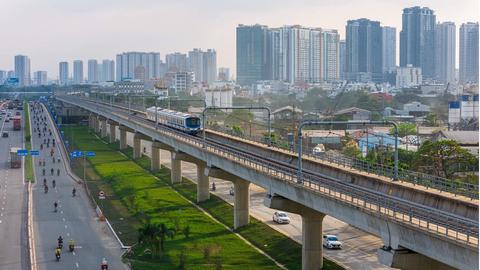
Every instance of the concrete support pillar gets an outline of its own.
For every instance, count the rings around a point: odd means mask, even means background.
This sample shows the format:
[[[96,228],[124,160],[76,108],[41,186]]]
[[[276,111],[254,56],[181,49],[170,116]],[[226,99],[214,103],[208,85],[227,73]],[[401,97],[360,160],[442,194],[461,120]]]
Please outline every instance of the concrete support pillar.
[[[88,122],[88,126],[90,129],[94,129],[94,117],[91,115],[89,115]]]
[[[133,141],[133,158],[136,159],[140,158],[142,154],[141,147],[141,137],[139,136],[137,136],[137,132],[134,136]]]
[[[111,122],[109,122],[109,141],[110,143],[114,143],[116,139],[116,125]]]
[[[100,121],[98,117],[97,116],[94,120],[94,127],[95,133],[100,133]]]
[[[274,195],[267,195],[264,201],[264,205],[271,208],[298,214],[302,216],[302,270],[321,269],[323,266],[323,249],[322,223],[325,216],[324,214],[305,206],[277,195],[273,194]]]
[[[250,182],[242,179],[237,179],[233,182],[234,184],[234,229],[244,226],[249,224],[249,205],[250,197],[249,188]]]
[[[302,216],[302,270],[317,269],[322,269],[323,265],[323,260],[322,229],[322,223],[325,216],[324,214],[317,212],[311,211],[311,213],[304,213]]]
[[[182,179],[181,160],[182,159],[175,158],[175,152],[171,152],[171,178],[172,184],[177,183],[181,183]]]
[[[98,120],[100,121],[101,137],[102,138],[103,138],[107,136],[107,123],[106,119],[102,119]]]
[[[122,150],[127,148],[127,129],[125,127],[121,126],[120,126],[119,130],[120,134],[119,143],[120,141],[119,148]]]
[[[161,165],[160,160],[161,160],[160,155],[160,147],[158,144],[158,142],[152,142],[151,151],[151,170],[153,171],[157,171],[159,170]]]
[[[206,163],[202,162],[198,162],[197,164],[196,162],[197,170],[197,202],[202,202],[207,200],[210,198],[209,187],[209,176],[205,174]]]

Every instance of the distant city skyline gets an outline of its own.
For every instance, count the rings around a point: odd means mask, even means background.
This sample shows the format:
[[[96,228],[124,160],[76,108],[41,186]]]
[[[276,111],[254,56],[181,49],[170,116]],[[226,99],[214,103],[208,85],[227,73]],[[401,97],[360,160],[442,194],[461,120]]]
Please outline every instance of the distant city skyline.
[[[461,24],[468,22],[477,22],[479,4],[476,0],[457,1],[450,0],[442,1],[429,0],[425,1],[389,1],[375,0],[355,1],[351,0],[323,1],[304,0],[300,1],[286,0],[280,5],[274,0],[254,1],[248,0],[233,3],[213,0],[200,2],[190,1],[179,3],[168,3],[151,0],[142,0],[133,2],[125,0],[105,0],[100,2],[92,0],[79,1],[74,3],[55,0],[36,1],[32,0],[12,0],[0,4],[0,24],[8,25],[15,20],[15,27],[3,27],[3,36],[10,38],[2,40],[0,47],[0,70],[14,70],[13,56],[18,55],[27,55],[31,61],[31,70],[45,70],[53,80],[59,77],[59,61],[66,61],[72,64],[74,60],[82,60],[86,63],[90,59],[114,59],[116,54],[126,51],[152,51],[159,52],[164,60],[165,55],[177,52],[187,53],[192,48],[215,48],[217,55],[217,65],[230,68],[231,74],[236,74],[235,49],[235,29],[238,24],[253,24],[257,23],[274,27],[297,24],[308,27],[319,27],[338,30],[341,39],[345,39],[345,27],[348,20],[367,18],[397,29],[397,66],[399,62],[399,35],[403,8],[417,6],[427,7],[435,11],[438,22],[455,22],[457,34]],[[458,34],[456,44],[456,65],[458,69]],[[177,20],[180,13],[189,20]],[[95,28],[85,22],[95,21]]]

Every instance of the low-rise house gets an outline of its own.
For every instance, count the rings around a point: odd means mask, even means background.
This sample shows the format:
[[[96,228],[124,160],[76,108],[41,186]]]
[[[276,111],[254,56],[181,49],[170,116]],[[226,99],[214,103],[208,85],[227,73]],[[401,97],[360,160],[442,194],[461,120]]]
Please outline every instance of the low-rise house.
[[[355,107],[351,107],[349,108],[344,109],[337,111],[338,112],[334,113],[334,116],[338,117],[339,116],[346,116],[351,119],[348,120],[369,120],[370,118],[371,112],[367,110]]]
[[[478,157],[479,155],[479,131],[439,131],[433,135],[433,141],[449,140],[453,140],[457,142],[461,147],[467,150],[474,155]]]

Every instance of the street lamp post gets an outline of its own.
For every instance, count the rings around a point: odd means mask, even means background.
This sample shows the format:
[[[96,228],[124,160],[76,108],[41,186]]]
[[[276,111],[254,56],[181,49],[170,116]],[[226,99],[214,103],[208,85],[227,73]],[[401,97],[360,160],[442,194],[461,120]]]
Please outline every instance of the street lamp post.
[[[390,121],[322,121],[308,120],[300,123],[298,130],[298,166],[297,179],[297,183],[303,183],[302,176],[303,171],[302,162],[302,128],[305,126],[322,125],[345,124],[353,124],[370,125],[381,124],[386,125],[386,124],[394,126],[395,140],[394,145],[395,149],[394,154],[394,174],[393,181],[398,181],[398,127],[396,122]]]

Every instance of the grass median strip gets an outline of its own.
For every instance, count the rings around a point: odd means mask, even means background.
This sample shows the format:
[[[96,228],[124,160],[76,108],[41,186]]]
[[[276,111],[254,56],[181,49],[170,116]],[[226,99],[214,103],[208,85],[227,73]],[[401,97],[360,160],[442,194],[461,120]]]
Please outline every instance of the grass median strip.
[[[124,155],[114,150],[111,145],[107,145],[88,132],[86,127],[64,127],[65,137],[79,150],[96,152],[96,156],[89,159],[89,165],[86,172],[92,194],[101,189],[107,194],[107,199],[103,202],[104,212],[125,243],[130,244],[136,242],[138,229],[142,228],[143,243],[135,246],[132,254],[128,254],[126,258],[131,261],[133,269],[270,269],[279,269],[275,264],[222,226],[215,222],[176,193],[163,181],[159,181],[150,173]],[[79,176],[83,176],[83,169],[81,161],[75,161],[74,170]],[[145,233],[147,229],[158,231],[156,238],[148,238]],[[152,224],[151,228],[144,224]],[[150,244],[155,242],[158,246]]]
[[[250,216],[250,224],[240,228],[236,231],[253,244],[289,269],[301,269],[301,245],[290,238],[275,230],[266,224]],[[234,221],[233,216],[233,206],[223,200],[214,194],[210,194],[210,199],[197,204],[204,209],[214,217],[230,228],[233,228]],[[196,202],[196,184],[185,177],[181,183],[171,185],[169,180],[170,178],[170,169],[162,167],[161,171],[153,173],[161,180],[170,185],[181,194],[192,202]],[[334,262],[324,258],[324,270],[341,270],[343,268]],[[134,161],[148,171],[150,168],[150,158],[145,155]],[[121,152],[133,160],[133,150],[129,148]]]
[[[25,149],[30,150],[28,151],[32,150],[31,147],[31,130],[30,126],[29,109],[29,104],[25,101],[23,106],[24,110],[24,133]],[[25,158],[24,168],[25,172],[25,180],[34,182],[35,180],[33,169],[33,159],[31,155],[27,155]]]

